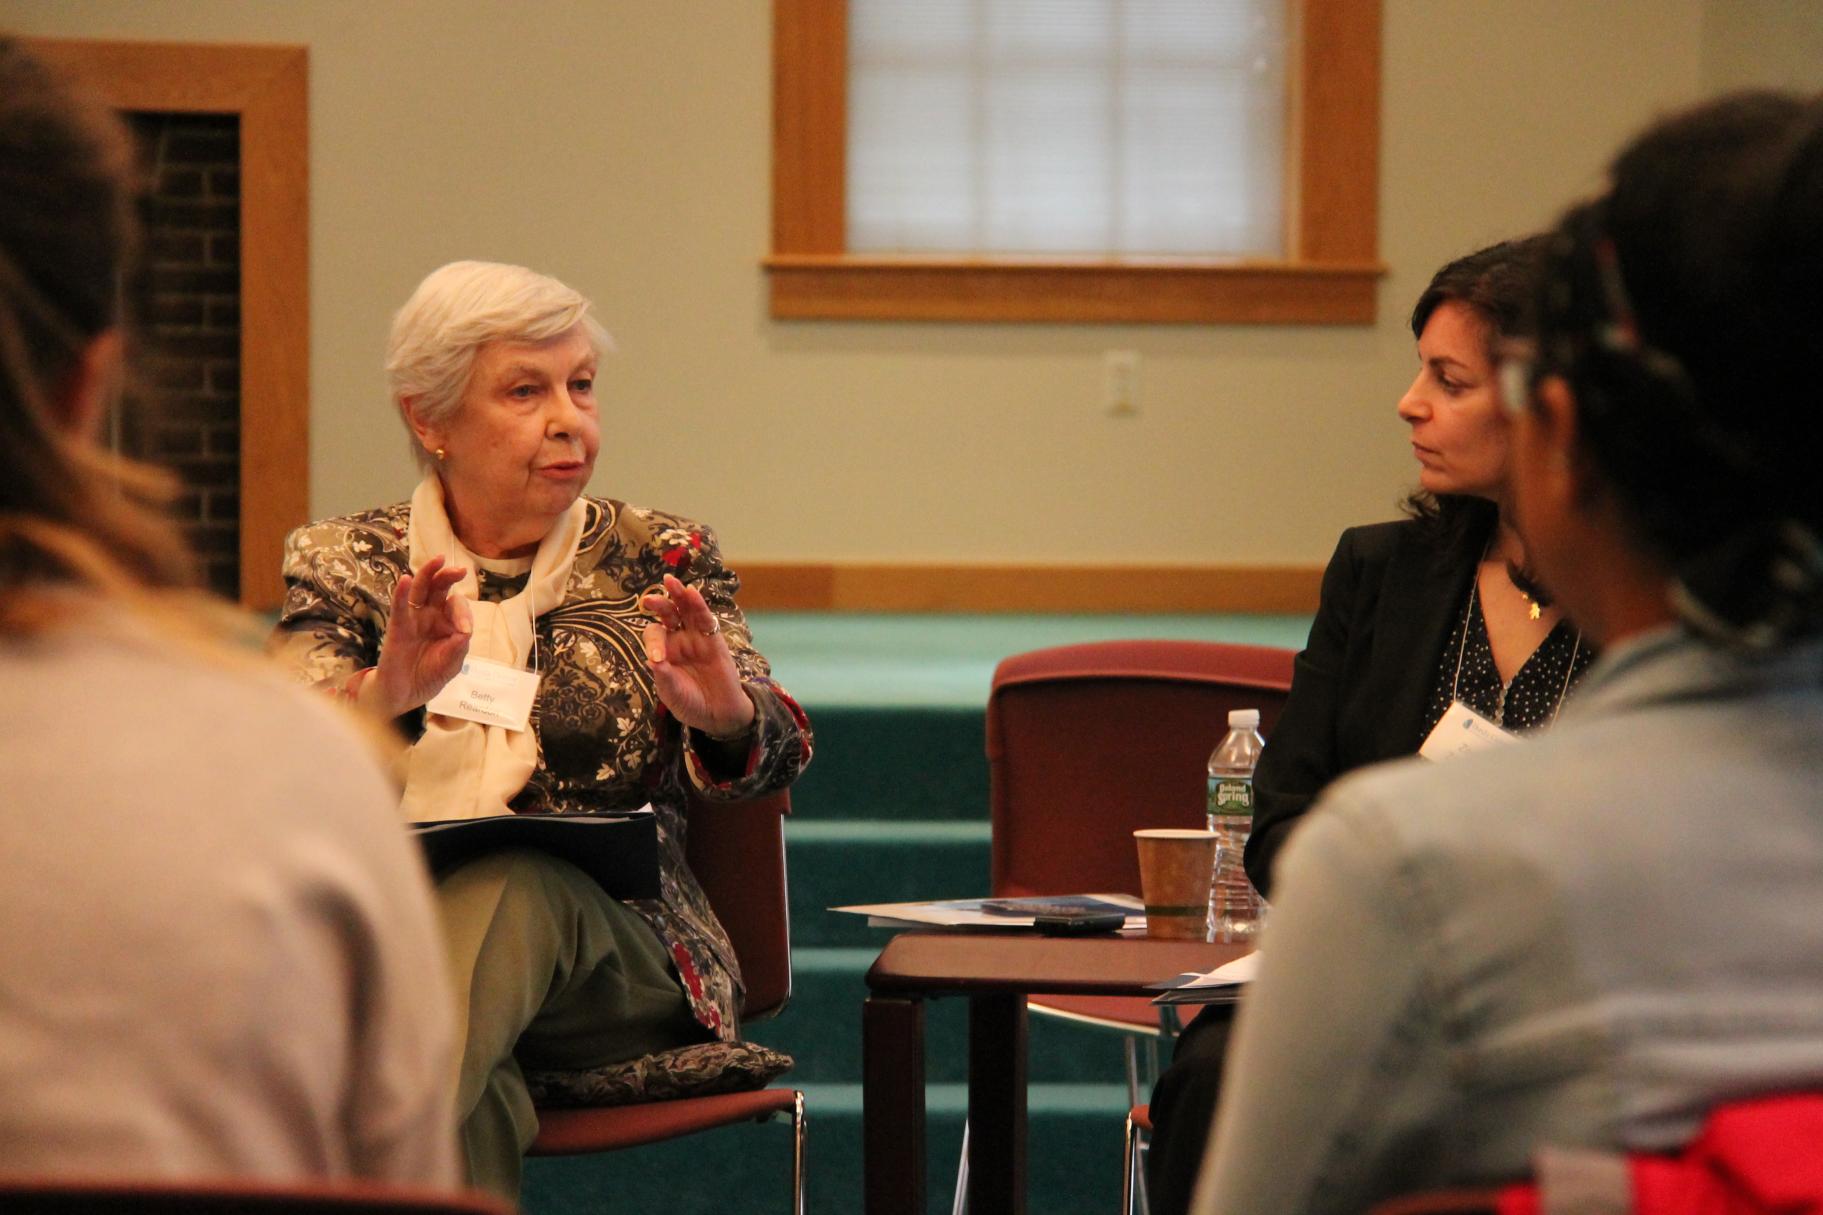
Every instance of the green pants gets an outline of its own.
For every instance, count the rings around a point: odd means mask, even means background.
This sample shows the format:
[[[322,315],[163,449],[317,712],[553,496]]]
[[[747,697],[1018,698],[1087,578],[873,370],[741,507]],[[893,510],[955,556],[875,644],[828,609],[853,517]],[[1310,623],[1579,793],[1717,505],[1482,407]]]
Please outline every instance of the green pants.
[[[583,1069],[615,1063],[707,1038],[692,1015],[663,945],[646,922],[570,864],[539,852],[518,850],[483,857],[446,876],[437,887],[463,1049],[456,1082],[460,1133],[471,1185],[517,1200],[524,1152],[535,1136],[538,1124],[521,1069]]]

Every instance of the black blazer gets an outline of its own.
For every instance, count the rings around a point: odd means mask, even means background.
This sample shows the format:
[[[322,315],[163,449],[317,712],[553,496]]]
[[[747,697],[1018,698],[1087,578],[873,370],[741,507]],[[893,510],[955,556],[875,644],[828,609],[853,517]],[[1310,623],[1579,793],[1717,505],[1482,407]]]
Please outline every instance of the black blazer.
[[[1473,529],[1451,550],[1440,550],[1425,538],[1417,521],[1407,520],[1345,530],[1323,576],[1319,609],[1306,647],[1297,657],[1288,701],[1265,748],[1256,773],[1254,823],[1245,851],[1245,867],[1255,886],[1269,898],[1272,860],[1319,792],[1336,777],[1363,765],[1414,754],[1422,742],[1424,711],[1447,639],[1487,540],[1486,529]]]

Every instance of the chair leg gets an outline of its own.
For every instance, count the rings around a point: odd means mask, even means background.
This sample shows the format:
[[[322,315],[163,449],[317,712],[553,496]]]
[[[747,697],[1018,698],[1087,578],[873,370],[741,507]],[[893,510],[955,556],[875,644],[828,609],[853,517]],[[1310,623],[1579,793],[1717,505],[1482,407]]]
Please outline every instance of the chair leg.
[[[1137,1157],[1137,1143],[1138,1129],[1130,1111],[1125,1120],[1121,1210],[1122,1215],[1133,1215],[1135,1207],[1138,1162]]]
[[[963,1123],[960,1156],[958,1165],[956,1186],[952,1206],[952,1215],[966,1215],[969,1160],[969,1127],[966,1117]]]
[[[1125,1038],[1125,1050],[1129,1105],[1145,1104],[1149,1099],[1151,1086],[1155,1084],[1161,1072],[1161,1044],[1174,1041],[1175,1037],[1161,1015],[1161,1026],[1159,1034],[1131,1035]],[[1143,1060],[1139,1052],[1144,1049]]]
[[[1150,1098],[1150,1088],[1157,1080],[1160,1070],[1159,1036],[1149,1035],[1143,1039],[1144,1060],[1140,1059],[1141,1039],[1136,1036],[1127,1036],[1126,1045],[1129,1108],[1147,1103]],[[1126,1170],[1131,1176],[1123,1208],[1123,1215],[1149,1215],[1149,1196],[1140,1162],[1147,1145],[1145,1132],[1132,1124],[1129,1118]]]
[[[806,1119],[804,1109],[804,1096],[802,1091],[796,1091],[793,1114],[792,1215],[806,1215]]]
[[[1139,1095],[1140,1083],[1140,1067],[1138,1055],[1138,1038],[1133,1035],[1125,1035],[1124,1040],[1124,1050],[1127,1087],[1127,1103],[1129,1108],[1142,1102]]]
[[[1137,1137],[1134,1148],[1134,1165],[1135,1192],[1137,1200],[1138,1215],[1150,1215],[1148,1185],[1144,1162],[1149,1150],[1149,1139],[1142,1130]]]

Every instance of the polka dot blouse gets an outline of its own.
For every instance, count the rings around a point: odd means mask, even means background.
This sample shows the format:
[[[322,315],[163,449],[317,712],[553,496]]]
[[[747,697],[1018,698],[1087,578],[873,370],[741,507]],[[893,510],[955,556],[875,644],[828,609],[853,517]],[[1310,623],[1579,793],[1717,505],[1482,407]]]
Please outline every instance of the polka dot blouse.
[[[1503,685],[1495,663],[1477,591],[1473,586],[1445,645],[1421,737],[1428,737],[1451,704],[1452,695],[1507,730],[1521,732],[1545,728],[1553,722],[1561,701],[1571,695],[1595,657],[1590,646],[1580,641],[1577,630],[1566,620],[1560,620],[1517,672],[1510,684]]]

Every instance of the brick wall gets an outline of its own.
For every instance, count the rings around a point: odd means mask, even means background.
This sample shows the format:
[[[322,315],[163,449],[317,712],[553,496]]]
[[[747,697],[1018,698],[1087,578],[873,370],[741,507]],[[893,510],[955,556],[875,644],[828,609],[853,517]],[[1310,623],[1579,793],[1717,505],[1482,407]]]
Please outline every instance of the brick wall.
[[[141,320],[143,385],[115,429],[123,452],[174,469],[184,485],[177,506],[192,542],[204,562],[210,586],[228,598],[238,597],[240,391],[239,382],[239,129],[236,115],[140,114],[129,116],[143,147],[153,193],[146,212],[148,245]]]

